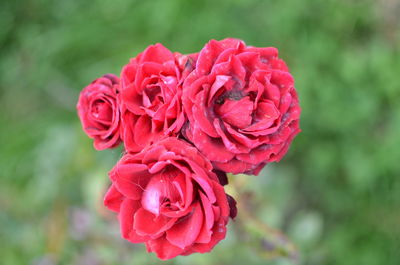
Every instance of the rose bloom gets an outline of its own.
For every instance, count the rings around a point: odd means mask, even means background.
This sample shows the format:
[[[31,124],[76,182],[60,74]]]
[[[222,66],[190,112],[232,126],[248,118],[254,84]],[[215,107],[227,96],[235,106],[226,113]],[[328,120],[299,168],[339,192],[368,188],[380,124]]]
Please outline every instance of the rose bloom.
[[[107,74],[102,77],[95,80],[81,91],[77,105],[78,114],[84,131],[89,137],[94,139],[94,145],[95,149],[100,150],[116,147],[120,142],[120,114],[117,101],[117,96],[119,88],[119,78],[112,74]]]
[[[225,238],[227,221],[230,215],[236,215],[235,202],[232,197],[226,195],[223,186],[219,183],[217,175],[213,173],[211,163],[192,146],[184,141],[173,137],[164,139],[156,144],[148,146],[140,153],[132,154],[125,154],[110,173],[112,184],[105,196],[104,203],[106,207],[118,213],[122,237],[133,243],[145,242],[148,252],[155,252],[160,259],[170,259],[178,255],[187,255],[197,252],[203,253],[209,251],[221,240]]]
[[[185,116],[182,110],[181,96],[182,92],[181,84],[183,79],[194,67],[193,63],[196,55],[182,55],[178,53],[173,53],[160,44],[150,46],[136,57],[130,60],[129,64],[123,67],[121,74],[121,109],[123,124],[123,134],[125,149],[130,152],[137,152],[141,150],[146,146],[168,136],[174,136],[178,134],[185,121]]]
[[[236,174],[240,173],[253,174],[257,175],[262,168],[269,162],[279,161],[286,153],[293,138],[300,132],[299,125],[300,108],[293,78],[289,72],[285,62],[278,58],[278,52],[276,48],[259,48],[248,46],[242,41],[235,39],[226,39],[221,41],[211,40],[199,53],[195,68],[186,79],[183,85],[183,105],[189,121],[183,128],[184,135],[189,140],[211,161],[216,169]]]

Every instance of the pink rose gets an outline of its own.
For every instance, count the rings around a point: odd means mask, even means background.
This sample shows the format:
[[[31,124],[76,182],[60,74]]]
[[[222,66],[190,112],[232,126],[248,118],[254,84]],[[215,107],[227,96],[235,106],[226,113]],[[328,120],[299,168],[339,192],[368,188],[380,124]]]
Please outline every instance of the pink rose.
[[[300,131],[299,125],[300,109],[293,78],[289,72],[285,62],[278,58],[278,52],[276,48],[259,48],[248,46],[242,41],[235,39],[227,39],[220,41],[211,40],[199,53],[195,68],[184,81],[183,88],[183,105],[189,121],[182,130],[184,134],[213,164],[215,168],[227,172],[236,173],[257,174],[269,162],[279,161],[286,153],[292,140]]]
[[[223,187],[218,181],[218,177],[213,172],[211,163],[199,153],[196,148],[181,140],[171,137],[162,140],[154,145],[147,146],[142,152],[135,154],[125,154],[110,173],[112,184],[105,197],[104,202],[108,208],[118,213],[122,236],[133,243],[145,243],[149,252],[155,252],[160,259],[170,259],[178,255],[187,255],[197,252],[203,253],[209,251],[221,240],[225,238],[227,221],[230,215],[234,216],[236,212],[234,199],[226,195]]]
[[[119,87],[119,78],[111,74],[107,74],[102,77],[95,80],[81,91],[77,106],[78,113],[83,129],[88,136],[94,139],[94,145],[95,149],[100,150],[116,147],[120,142],[120,114],[117,102],[117,95]]]

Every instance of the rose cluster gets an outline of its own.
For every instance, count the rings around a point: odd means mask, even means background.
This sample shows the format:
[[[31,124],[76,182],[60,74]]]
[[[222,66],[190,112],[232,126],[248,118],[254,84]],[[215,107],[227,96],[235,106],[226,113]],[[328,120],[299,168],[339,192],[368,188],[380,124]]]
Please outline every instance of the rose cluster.
[[[149,252],[155,252],[160,259],[170,259],[178,255],[209,252],[225,236],[228,220],[236,216],[236,201],[225,193],[223,186],[227,184],[226,173],[257,175],[266,164],[279,161],[286,153],[293,139],[300,131],[299,125],[300,107],[293,79],[284,61],[280,59],[276,48],[259,48],[248,46],[241,40],[228,38],[221,41],[211,40],[198,53],[186,55],[172,52],[160,44],[149,46],[123,67],[119,77],[109,74],[95,80],[81,91],[77,107],[83,129],[94,142],[95,149],[100,150],[116,147],[123,142],[124,155],[109,173],[111,185],[104,198],[105,206],[118,214],[122,237],[133,243],[145,243]]]

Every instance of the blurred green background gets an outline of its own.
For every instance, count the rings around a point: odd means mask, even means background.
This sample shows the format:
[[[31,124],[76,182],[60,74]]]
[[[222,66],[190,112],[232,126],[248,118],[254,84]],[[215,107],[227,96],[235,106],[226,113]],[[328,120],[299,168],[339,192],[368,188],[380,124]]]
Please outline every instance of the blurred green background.
[[[400,26],[400,2],[395,0],[360,1],[352,0],[285,0],[263,1],[259,0],[205,1],[172,0],[168,1],[102,0],[85,1],[73,0],[2,0],[0,7],[0,263],[42,265],[65,264],[92,265],[125,264],[303,264],[400,265]],[[197,52],[210,38],[221,39],[226,37],[242,38],[249,45],[278,47],[282,58],[286,60],[295,78],[302,106],[302,132],[295,140],[287,156],[278,164],[270,164],[259,176],[239,179],[242,192],[252,205],[250,213],[270,227],[283,231],[297,247],[299,255],[295,258],[276,248],[276,244],[289,245],[285,240],[270,233],[259,232],[246,217],[230,223],[228,237],[209,254],[180,257],[168,262],[160,262],[141,245],[128,244],[120,238],[115,216],[102,207],[102,197],[108,185],[107,172],[121,155],[121,149],[96,152],[82,130],[74,108],[80,89],[104,73],[119,73],[122,66],[149,44],[160,42],[172,50],[187,53]]]

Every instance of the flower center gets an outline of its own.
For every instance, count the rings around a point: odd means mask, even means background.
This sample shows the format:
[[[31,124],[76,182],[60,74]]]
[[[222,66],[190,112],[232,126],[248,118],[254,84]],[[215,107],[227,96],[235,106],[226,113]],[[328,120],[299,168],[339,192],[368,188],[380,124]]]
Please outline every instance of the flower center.
[[[112,121],[112,110],[108,104],[102,100],[101,99],[97,99],[99,100],[94,101],[92,108],[92,116],[99,121],[108,122]]]
[[[243,91],[235,89],[236,90],[231,90],[227,91],[218,97],[215,101],[215,102],[217,105],[221,105],[228,99],[233,101],[237,101],[244,97],[245,96],[243,92]]]
[[[254,104],[251,100],[249,96],[243,96],[242,91],[234,91],[228,94],[227,95],[224,100],[221,104],[216,106],[215,111],[223,121],[237,128],[244,128],[248,126],[252,123],[252,115]]]
[[[153,177],[147,185],[142,197],[142,204],[143,208],[156,215],[159,215],[162,208],[167,208],[173,211],[179,209],[182,203],[181,195],[176,186],[174,182],[177,177],[179,177],[179,173],[178,170],[169,170],[167,169],[157,175]]]
[[[145,92],[148,98],[151,103],[154,103],[155,100],[157,95],[159,95],[161,91],[160,87],[157,85],[151,85],[146,88]],[[157,99],[159,98],[158,96]]]

